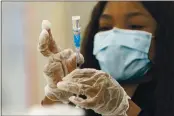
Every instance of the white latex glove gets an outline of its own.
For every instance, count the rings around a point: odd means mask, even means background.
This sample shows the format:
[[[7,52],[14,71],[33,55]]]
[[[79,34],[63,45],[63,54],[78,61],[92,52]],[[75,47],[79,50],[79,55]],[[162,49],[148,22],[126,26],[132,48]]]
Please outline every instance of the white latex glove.
[[[47,85],[45,88],[45,96],[52,100],[53,101],[59,101],[67,103],[69,101],[68,99],[72,94],[72,93],[60,90],[56,86],[58,82],[62,80],[62,78],[76,68],[76,53],[72,51],[74,50],[68,49],[62,50],[58,47],[57,47],[55,42],[51,33],[51,24],[49,21],[45,20],[42,23],[42,31],[39,37],[39,39],[38,50],[46,57],[48,57],[48,63],[45,65],[44,70],[44,75],[46,79],[47,83]],[[83,64],[84,60],[83,56],[80,53],[80,57],[79,64]]]
[[[68,91],[66,92],[71,92],[78,95],[84,95],[88,98],[86,99],[81,99],[83,98],[73,96],[69,98],[69,100],[78,106],[82,108],[89,109],[91,109],[100,114],[107,116],[127,116],[126,112],[128,111],[129,105],[128,99],[130,99],[130,98],[116,80],[115,80],[109,75],[101,71],[93,69],[77,69],[68,74],[65,78],[64,76],[63,81],[62,81],[57,84],[57,87],[61,90]]]

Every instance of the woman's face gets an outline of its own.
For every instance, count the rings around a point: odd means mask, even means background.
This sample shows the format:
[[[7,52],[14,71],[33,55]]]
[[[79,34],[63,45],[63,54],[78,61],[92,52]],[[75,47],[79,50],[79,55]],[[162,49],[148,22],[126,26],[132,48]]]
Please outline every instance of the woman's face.
[[[101,16],[99,21],[99,25],[100,31],[103,31],[112,29],[114,27],[123,28],[121,29],[139,30],[146,31],[152,33],[153,36],[155,33],[156,27],[156,23],[152,16],[151,15],[144,7],[141,3],[142,2],[108,2],[106,5],[104,10]],[[155,47],[154,38],[152,38],[151,44],[149,52],[149,58],[151,61],[153,60],[155,51]]]

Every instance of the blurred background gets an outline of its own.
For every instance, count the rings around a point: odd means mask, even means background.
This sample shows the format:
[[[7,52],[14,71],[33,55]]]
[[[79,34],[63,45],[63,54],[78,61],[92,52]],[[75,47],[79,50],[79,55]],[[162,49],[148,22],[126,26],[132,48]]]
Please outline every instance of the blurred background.
[[[41,31],[41,26],[42,20],[49,20],[52,24],[52,32],[55,39],[58,45],[62,48],[70,48],[74,49],[73,44],[71,17],[74,15],[78,15],[81,16],[80,22],[82,29],[82,35],[85,28],[89,20],[91,11],[94,6],[97,2],[2,2],[2,34],[2,52],[2,86],[1,90],[2,94],[2,107],[4,112],[7,111],[19,110],[19,111],[32,106],[40,103],[44,96],[44,87],[46,83],[42,72],[43,68],[47,61],[37,50],[38,37]]]

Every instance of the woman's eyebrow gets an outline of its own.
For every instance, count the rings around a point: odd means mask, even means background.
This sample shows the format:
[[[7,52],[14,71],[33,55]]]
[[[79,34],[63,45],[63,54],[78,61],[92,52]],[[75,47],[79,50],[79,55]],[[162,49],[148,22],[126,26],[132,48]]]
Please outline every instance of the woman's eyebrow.
[[[111,15],[106,14],[102,14],[100,17],[100,19],[111,20],[113,19]]]
[[[140,12],[131,12],[127,14],[126,15],[127,18],[131,18],[137,16],[142,16],[147,17],[149,16],[145,14]]]

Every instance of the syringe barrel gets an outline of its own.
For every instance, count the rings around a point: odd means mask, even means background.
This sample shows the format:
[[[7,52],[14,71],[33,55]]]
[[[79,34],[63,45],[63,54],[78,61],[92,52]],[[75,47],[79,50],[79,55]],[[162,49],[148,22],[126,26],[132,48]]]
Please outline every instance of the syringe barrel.
[[[73,16],[72,19],[72,26],[74,39],[74,43],[76,48],[80,48],[80,39],[81,41],[80,34],[80,25],[79,20],[80,22],[80,16]]]
[[[80,32],[74,32],[74,43],[76,48],[80,48]]]

